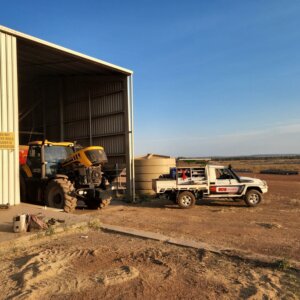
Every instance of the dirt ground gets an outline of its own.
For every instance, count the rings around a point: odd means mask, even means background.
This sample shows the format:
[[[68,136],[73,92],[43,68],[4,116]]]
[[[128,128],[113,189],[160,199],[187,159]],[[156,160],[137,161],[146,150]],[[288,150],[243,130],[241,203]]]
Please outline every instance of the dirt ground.
[[[127,204],[123,202],[116,202],[101,211],[88,211],[76,210],[77,214],[88,214],[99,219],[102,223],[123,226],[155,232],[179,238],[203,242],[219,248],[239,249],[250,254],[262,254],[272,258],[270,264],[198,250],[180,247],[164,243],[100,231],[97,226],[92,229],[84,228],[75,233],[56,234],[33,241],[29,244],[7,250],[0,249],[0,299],[300,299],[300,273],[291,267],[294,262],[300,262],[300,176],[290,176],[250,174],[268,181],[269,191],[261,205],[254,208],[247,208],[243,202],[202,200],[192,209],[183,210],[166,200],[146,200],[138,204]]]
[[[106,209],[95,213],[103,223],[124,226],[161,233],[174,237],[186,238],[211,244],[217,246],[242,249],[244,251],[279,257],[283,259],[300,261],[300,176],[269,175],[255,174],[244,174],[244,176],[258,177],[267,181],[270,191],[265,195],[264,200],[259,206],[252,208],[246,207],[244,202],[202,200],[193,209],[180,209],[169,200],[148,200],[139,204],[119,205],[112,205]],[[79,211],[76,213],[85,213]]]
[[[91,229],[87,231],[64,235],[54,235],[48,238],[44,238],[32,245],[16,249],[0,256],[1,270],[0,274],[1,290],[0,299],[239,299],[299,299],[300,276],[298,271],[283,268],[279,269],[270,265],[261,265],[253,262],[230,258],[198,250],[174,246],[158,242],[109,233]],[[123,269],[123,276],[119,276]],[[106,282],[103,278],[110,279]]]

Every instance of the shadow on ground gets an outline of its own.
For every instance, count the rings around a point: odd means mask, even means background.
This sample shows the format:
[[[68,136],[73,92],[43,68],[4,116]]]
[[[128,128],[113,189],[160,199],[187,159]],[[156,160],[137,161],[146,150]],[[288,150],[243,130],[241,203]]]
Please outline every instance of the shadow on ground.
[[[136,203],[127,203],[123,202],[125,206],[136,207],[158,208],[180,209],[181,209],[178,205],[174,203],[171,200],[155,198],[151,199],[141,200]],[[227,199],[225,200],[218,200],[204,199],[202,200],[198,200],[196,204],[196,206],[201,206],[222,207],[247,207],[243,200],[238,202],[232,200],[232,201]],[[124,205],[120,203],[119,203],[119,205]]]

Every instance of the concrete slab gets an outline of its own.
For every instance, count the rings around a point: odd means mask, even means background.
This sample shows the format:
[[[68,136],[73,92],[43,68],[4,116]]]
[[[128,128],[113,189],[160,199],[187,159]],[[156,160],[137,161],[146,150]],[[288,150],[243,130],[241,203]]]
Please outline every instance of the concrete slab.
[[[19,214],[29,214],[40,215],[48,219],[52,218],[66,220],[61,226],[72,226],[84,222],[88,222],[94,218],[90,215],[83,215],[69,214],[64,212],[63,210],[46,207],[25,203],[21,203],[20,205],[12,206],[7,209],[0,209],[0,243],[14,240],[18,238],[30,235],[37,232],[15,233],[13,231],[13,217]]]

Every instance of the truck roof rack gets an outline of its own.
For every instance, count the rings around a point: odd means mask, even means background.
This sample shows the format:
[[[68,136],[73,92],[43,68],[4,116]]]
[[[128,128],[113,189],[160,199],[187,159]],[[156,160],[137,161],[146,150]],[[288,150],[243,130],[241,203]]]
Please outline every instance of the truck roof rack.
[[[179,157],[177,160],[177,167],[194,167],[204,166],[208,164],[211,160],[210,158],[198,158],[190,157],[192,158],[184,157]]]

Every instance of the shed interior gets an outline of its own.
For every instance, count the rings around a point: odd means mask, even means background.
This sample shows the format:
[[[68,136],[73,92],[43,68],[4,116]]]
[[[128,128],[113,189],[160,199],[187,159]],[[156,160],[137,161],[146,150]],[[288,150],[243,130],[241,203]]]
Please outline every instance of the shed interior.
[[[17,38],[18,79],[19,91],[19,120],[20,144],[26,144],[30,141],[45,139],[52,141],[76,141],[83,146],[94,145],[100,145],[104,147],[110,163],[126,164],[126,158],[128,123],[128,111],[127,74],[109,67],[52,47],[36,43],[27,39]]]

